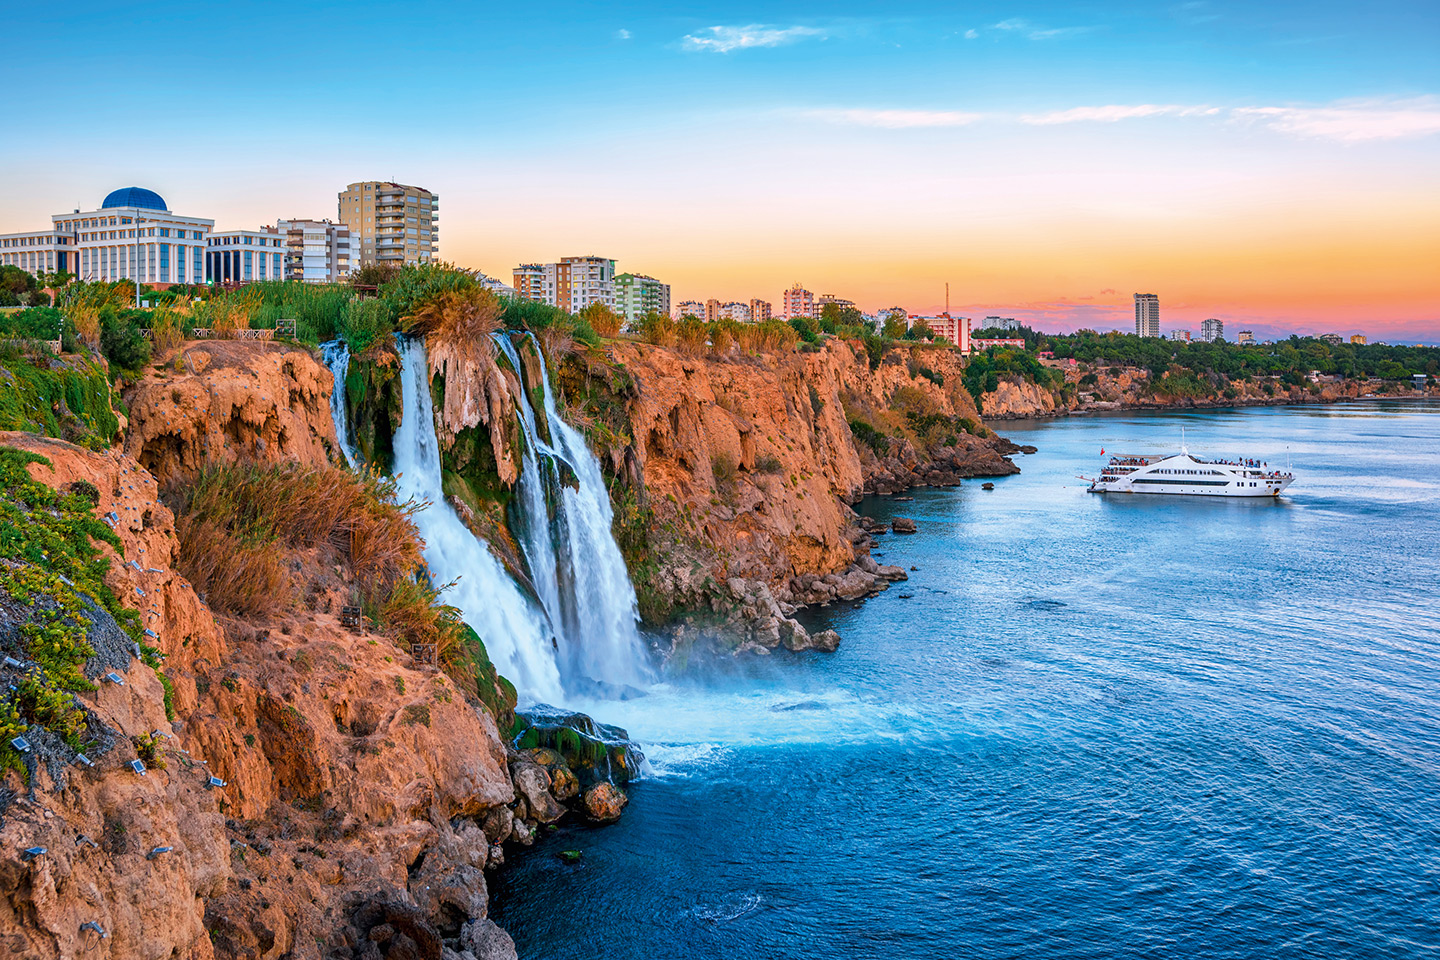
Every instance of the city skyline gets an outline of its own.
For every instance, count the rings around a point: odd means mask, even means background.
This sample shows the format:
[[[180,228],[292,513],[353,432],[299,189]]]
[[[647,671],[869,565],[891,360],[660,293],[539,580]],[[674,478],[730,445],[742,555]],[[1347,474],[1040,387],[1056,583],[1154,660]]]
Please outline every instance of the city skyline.
[[[1019,315],[1046,329],[1133,329],[1133,291],[1161,293],[1166,327],[1195,328],[1208,316],[1261,334],[1359,332],[1387,340],[1440,339],[1440,189],[1440,68],[1432,54],[1440,13],[1415,5],[1185,3],[1160,7],[1105,3],[1079,14],[1066,5],[890,5],[882,16],[859,5],[837,5],[821,18],[778,7],[673,15],[656,6],[615,11],[569,6],[547,22],[544,48],[520,41],[534,12],[432,5],[405,20],[434,83],[422,91],[397,86],[374,55],[388,38],[372,26],[385,8],[257,8],[240,16],[217,11],[202,24],[163,2],[141,24],[99,4],[53,14],[30,6],[12,15],[17,33],[31,37],[0,69],[13,87],[48,69],[49,51],[63,45],[75,62],[46,88],[79,114],[62,137],[14,138],[0,154],[7,175],[26,186],[0,210],[0,232],[28,230],[125,184],[147,187],[226,230],[257,228],[281,218],[335,219],[337,191],[366,178],[425,184],[446,198],[441,258],[505,278],[515,265],[592,252],[670,284],[676,299],[774,300],[794,282],[857,301],[868,312],[897,303],[918,314],[939,313],[949,281],[952,313]],[[295,96],[234,100],[217,116],[204,92],[182,96],[185,150],[156,132],[159,116],[144,105],[173,103],[170,77],[146,70],[113,84],[138,49],[163,52],[179,71],[206,70],[235,58],[294,77]],[[285,72],[320,37],[353,59],[353,68],[313,77]],[[39,99],[11,104],[20,128],[44,130],[56,120]],[[384,136],[367,136],[355,112],[384,114]],[[266,25],[284,10],[286,30]],[[551,123],[519,124],[539,112]]]

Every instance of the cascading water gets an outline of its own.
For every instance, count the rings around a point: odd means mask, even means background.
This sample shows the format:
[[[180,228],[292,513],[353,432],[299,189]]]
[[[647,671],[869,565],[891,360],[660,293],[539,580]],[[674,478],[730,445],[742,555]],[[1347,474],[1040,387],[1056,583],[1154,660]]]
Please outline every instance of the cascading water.
[[[483,541],[477,538],[457,515],[442,492],[439,448],[435,432],[428,371],[423,341],[401,338],[397,344],[402,362],[402,421],[394,439],[394,466],[400,495],[431,503],[415,514],[415,521],[426,544],[424,555],[436,583],[454,583],[445,591],[443,599],[461,610],[464,620],[479,634],[499,672],[511,680],[524,701],[562,702],[564,694],[551,631],[543,615],[530,604]]]
[[[529,601],[485,544],[462,522],[443,494],[440,459],[423,341],[397,338],[402,365],[402,421],[393,441],[398,494],[431,504],[414,516],[426,544],[425,558],[436,584],[455,583],[444,594],[482,638],[499,671],[513,681],[523,702],[561,703],[570,697],[648,685],[652,678],[638,629],[636,595],[611,529],[613,512],[599,464],[580,434],[560,417],[549,383],[543,356],[536,343],[548,440],[544,437],[528,393],[518,350],[506,334],[493,338],[521,380],[517,401],[526,443],[517,493],[517,533],[542,610]],[[330,408],[345,457],[354,468],[362,461],[350,440],[343,388],[350,355],[343,341],[324,344],[324,358],[336,380]]]
[[[342,340],[332,340],[321,345],[324,360],[332,375],[334,383],[330,400],[330,407],[338,443],[350,469],[359,469],[360,457],[350,437],[347,414],[345,385],[350,358],[348,344]]]
[[[551,438],[548,444],[540,434],[518,352],[507,334],[498,334],[493,338],[521,379],[519,402],[527,443],[520,484],[522,508],[522,544],[538,594],[561,638],[563,672],[572,687],[583,678],[609,685],[636,686],[647,684],[651,678],[638,628],[636,595],[612,532],[613,510],[599,464],[580,433],[563,420],[556,406],[542,352],[531,336],[539,366],[545,418]],[[573,484],[561,475],[562,466],[573,475]]]

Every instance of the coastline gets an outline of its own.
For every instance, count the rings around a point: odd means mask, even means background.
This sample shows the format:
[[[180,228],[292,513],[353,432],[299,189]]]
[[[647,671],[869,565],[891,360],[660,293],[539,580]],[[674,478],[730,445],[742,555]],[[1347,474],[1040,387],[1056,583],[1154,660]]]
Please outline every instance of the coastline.
[[[1222,410],[1258,407],[1274,407],[1379,402],[1440,402],[1440,390],[1423,394],[1350,396],[1328,396],[1310,395],[1302,398],[1228,399],[1217,402],[1187,398],[1185,402],[1167,404],[1150,402],[1138,403],[1119,402],[1078,406],[1071,408],[1057,405],[1053,410],[1029,412],[1015,412],[985,415],[986,422],[1041,420],[1055,420],[1071,417],[1146,411],[1165,412]]]

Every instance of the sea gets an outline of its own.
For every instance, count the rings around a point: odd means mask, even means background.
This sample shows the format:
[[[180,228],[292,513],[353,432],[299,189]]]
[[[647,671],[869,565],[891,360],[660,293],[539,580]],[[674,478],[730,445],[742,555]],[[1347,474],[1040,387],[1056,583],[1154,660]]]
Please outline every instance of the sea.
[[[838,653],[764,656],[668,676],[645,697],[583,706],[642,742],[651,767],[614,826],[563,825],[492,876],[493,917],[515,937],[521,958],[1439,958],[1440,946],[1440,403],[1371,403],[1103,415],[996,425],[1005,436],[1037,448],[1009,478],[862,502],[862,514],[916,519],[918,534],[880,536],[876,558],[908,569],[910,578],[871,600],[806,612],[807,625],[841,632]],[[1184,443],[1197,457],[1250,457],[1293,469],[1298,479],[1279,501],[1090,494],[1079,475],[1096,475],[1104,454],[1177,452]]]

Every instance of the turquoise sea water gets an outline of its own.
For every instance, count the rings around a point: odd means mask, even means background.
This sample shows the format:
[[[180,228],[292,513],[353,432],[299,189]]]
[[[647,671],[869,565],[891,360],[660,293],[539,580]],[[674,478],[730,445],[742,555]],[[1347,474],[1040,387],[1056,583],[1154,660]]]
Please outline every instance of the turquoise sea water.
[[[771,656],[704,677],[672,678],[645,699],[587,706],[645,742],[656,772],[635,787],[623,821],[608,828],[566,827],[537,847],[517,854],[493,883],[495,918],[513,933],[523,958],[1018,957],[1440,957],[1440,405],[1382,404],[1124,415],[1001,425],[1001,432],[1040,449],[990,493],[972,481],[955,490],[914,491],[914,502],[866,501],[863,513],[915,517],[919,535],[881,538],[882,561],[920,568],[879,598],[815,613],[810,624],[839,628],[845,641],[836,655]],[[1089,495],[1076,473],[1094,474],[1100,453],[1175,451],[1183,424],[1192,453],[1292,461],[1299,479],[1280,502]],[[559,861],[560,849],[585,851],[578,865]]]

